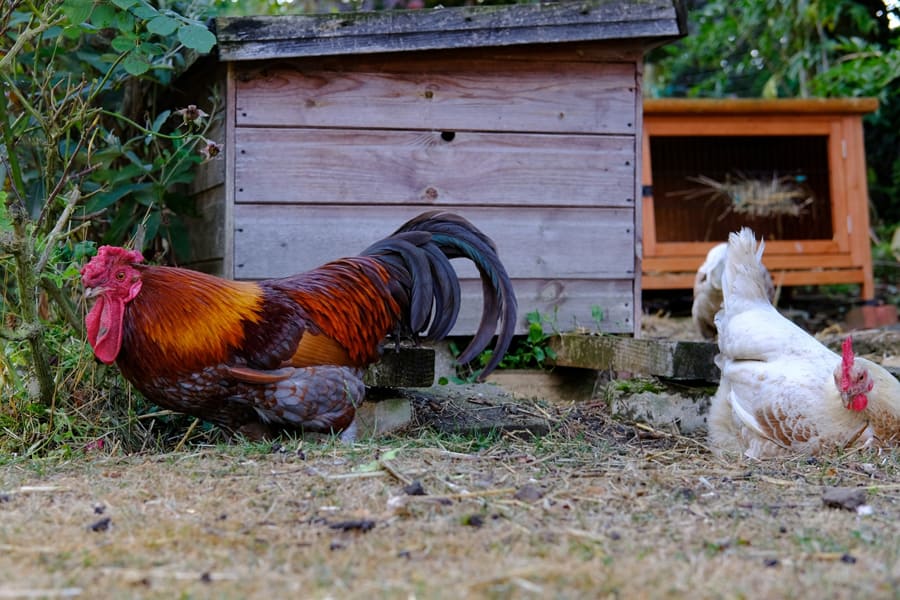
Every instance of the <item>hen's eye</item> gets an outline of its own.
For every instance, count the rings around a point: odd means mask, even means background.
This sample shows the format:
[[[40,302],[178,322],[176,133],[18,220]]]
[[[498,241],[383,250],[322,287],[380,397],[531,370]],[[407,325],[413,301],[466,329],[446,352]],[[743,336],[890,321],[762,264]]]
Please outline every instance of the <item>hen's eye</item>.
[[[125,273],[121,271],[120,271],[115,276],[117,280],[121,281],[125,279]]]

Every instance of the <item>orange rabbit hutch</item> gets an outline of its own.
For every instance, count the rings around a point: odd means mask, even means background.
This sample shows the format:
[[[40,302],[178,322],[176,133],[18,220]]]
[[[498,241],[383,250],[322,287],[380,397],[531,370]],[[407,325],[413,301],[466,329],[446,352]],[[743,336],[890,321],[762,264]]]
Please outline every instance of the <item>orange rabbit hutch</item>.
[[[868,98],[846,99],[648,99],[644,101],[643,162],[643,290],[692,288],[695,272],[712,246],[727,239],[728,233],[746,225],[766,239],[765,261],[777,284],[788,286],[845,283],[861,284],[862,300],[874,299],[862,116],[877,109],[877,100]]]

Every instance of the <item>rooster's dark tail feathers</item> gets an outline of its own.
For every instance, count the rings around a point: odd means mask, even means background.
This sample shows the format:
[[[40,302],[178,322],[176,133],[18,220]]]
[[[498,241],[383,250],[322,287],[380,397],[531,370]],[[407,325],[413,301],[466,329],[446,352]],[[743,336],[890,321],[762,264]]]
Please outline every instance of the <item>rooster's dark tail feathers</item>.
[[[364,250],[361,255],[378,257],[395,275],[403,290],[408,308],[404,324],[413,336],[424,333],[425,339],[440,340],[447,336],[455,324],[460,308],[460,283],[449,259],[468,258],[475,264],[481,277],[484,297],[481,321],[474,337],[458,358],[459,363],[469,362],[485,349],[496,332],[497,338],[490,359],[481,374],[485,376],[497,366],[508,348],[515,331],[517,304],[511,281],[497,254],[493,241],[468,221],[456,214],[440,211],[430,211],[422,214],[405,223],[393,234]]]

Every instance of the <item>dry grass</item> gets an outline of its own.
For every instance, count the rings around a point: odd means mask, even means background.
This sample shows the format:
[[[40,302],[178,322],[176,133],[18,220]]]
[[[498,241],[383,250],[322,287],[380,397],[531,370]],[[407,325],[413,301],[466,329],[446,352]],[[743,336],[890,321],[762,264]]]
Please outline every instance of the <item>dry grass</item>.
[[[748,217],[799,216],[814,202],[810,188],[793,176],[778,176],[774,174],[768,179],[753,179],[740,174],[732,175],[728,174],[725,181],[718,181],[702,175],[687,178],[701,185],[700,187],[676,193],[688,199],[706,197],[710,200],[726,200],[728,210],[720,216],[720,221],[731,213]]]
[[[559,415],[554,433],[532,441],[498,436],[475,440],[412,432],[400,438],[345,447],[326,442],[288,441],[275,453],[267,446],[221,446],[168,454],[120,457],[96,455],[68,462],[11,461],[2,468],[0,539],[0,597],[51,597],[268,598],[281,597],[340,598],[560,598],[647,597],[888,598],[900,596],[900,489],[897,456],[858,454],[813,461],[750,463],[716,461],[699,440],[608,421],[599,405],[584,405]],[[867,486],[872,515],[824,507],[821,497],[824,485]],[[407,495],[403,487],[418,480],[428,495]]]

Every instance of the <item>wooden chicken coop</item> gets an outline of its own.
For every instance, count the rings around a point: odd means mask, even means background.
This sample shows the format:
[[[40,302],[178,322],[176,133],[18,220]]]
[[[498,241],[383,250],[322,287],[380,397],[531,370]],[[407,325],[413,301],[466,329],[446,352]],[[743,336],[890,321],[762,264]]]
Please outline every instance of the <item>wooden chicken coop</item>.
[[[218,56],[196,66],[187,76],[195,83],[204,75],[224,85],[224,124],[216,140],[224,142],[224,160],[208,162],[193,189],[200,215],[193,228],[191,265],[228,277],[249,280],[289,275],[358,252],[422,211],[439,208],[460,213],[494,239],[513,280],[525,332],[524,314],[535,309],[554,318],[560,330],[580,326],[633,334],[640,311],[640,166],[642,57],[647,49],[684,35],[685,27],[679,0],[589,0],[576,2],[309,16],[226,18],[217,20]],[[473,334],[479,321],[481,288],[472,265],[458,260],[465,304],[454,334]]]
[[[713,245],[727,240],[728,233],[747,225],[766,240],[765,262],[777,284],[789,286],[846,283],[860,284],[864,301],[874,299],[862,116],[877,109],[876,99],[858,98],[850,99],[649,99],[644,102],[643,161],[644,289],[692,288],[696,271]]]

